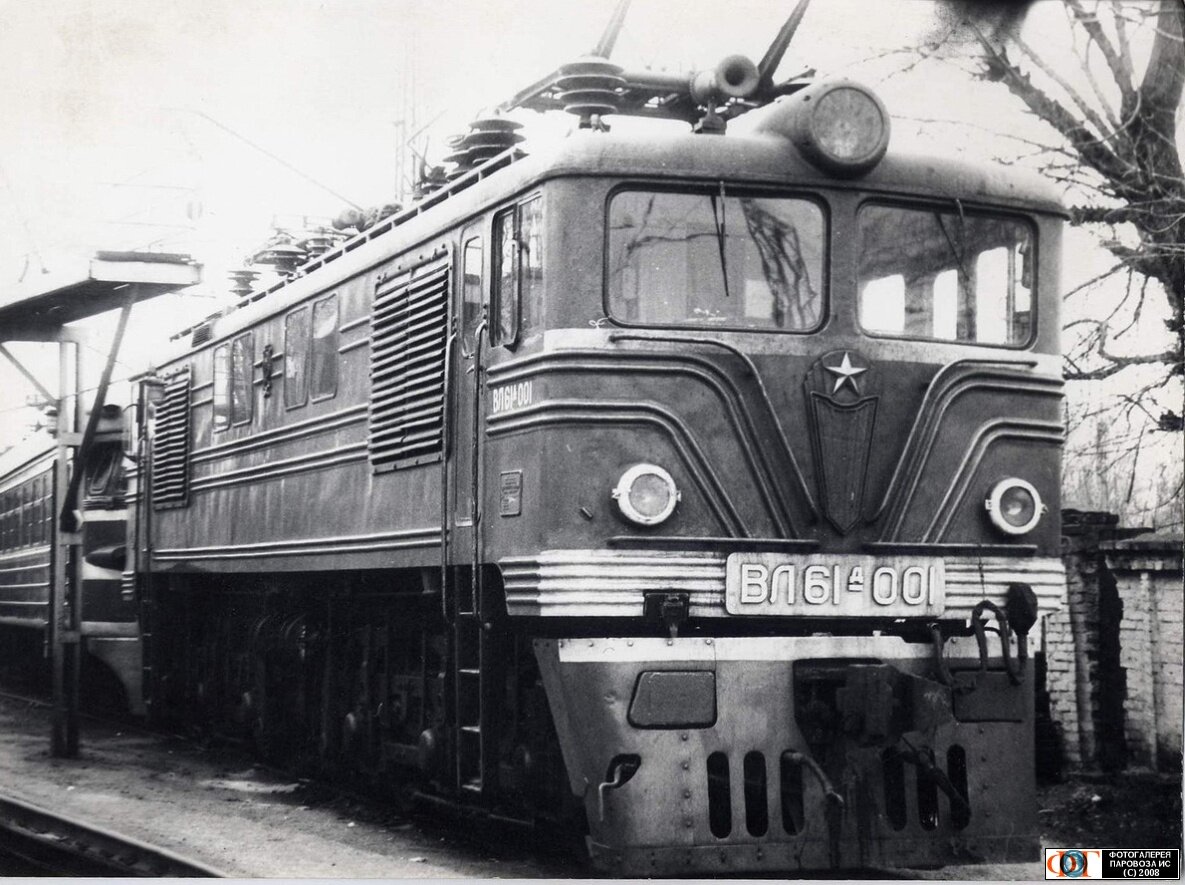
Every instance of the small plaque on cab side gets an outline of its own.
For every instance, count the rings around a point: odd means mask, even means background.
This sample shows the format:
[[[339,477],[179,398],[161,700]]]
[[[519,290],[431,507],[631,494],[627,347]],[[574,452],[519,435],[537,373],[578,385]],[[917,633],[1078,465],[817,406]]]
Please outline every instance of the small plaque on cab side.
[[[500,516],[505,517],[517,516],[521,514],[522,504],[522,494],[523,474],[521,470],[500,472],[500,503],[499,510]]]

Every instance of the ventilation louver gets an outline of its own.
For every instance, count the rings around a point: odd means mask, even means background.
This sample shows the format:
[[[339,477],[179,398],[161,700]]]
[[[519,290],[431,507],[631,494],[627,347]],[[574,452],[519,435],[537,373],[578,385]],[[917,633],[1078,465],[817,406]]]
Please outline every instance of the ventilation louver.
[[[157,406],[155,416],[155,436],[152,465],[152,493],[154,506],[157,510],[187,506],[188,502],[190,427],[190,372],[188,367],[166,379],[163,398]]]
[[[380,282],[376,291],[371,326],[371,393],[368,443],[369,459],[376,472],[396,469],[442,460],[444,445],[443,429],[450,264],[447,251],[440,251],[425,263]]]
[[[204,322],[194,328],[191,338],[191,347],[195,347],[205,343],[213,338],[213,334],[212,325],[208,322]]]

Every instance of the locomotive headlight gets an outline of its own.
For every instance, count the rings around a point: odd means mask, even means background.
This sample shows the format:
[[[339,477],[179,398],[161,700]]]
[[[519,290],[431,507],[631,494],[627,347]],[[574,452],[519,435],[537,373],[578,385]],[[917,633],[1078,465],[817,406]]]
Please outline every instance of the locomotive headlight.
[[[1002,532],[1012,535],[1021,535],[1029,532],[1037,525],[1046,509],[1038,492],[1032,484],[1024,480],[1016,478],[1009,478],[999,482],[994,486],[985,502],[985,507],[994,526]]]
[[[640,525],[649,526],[660,524],[672,514],[680,498],[680,493],[671,475],[664,468],[651,464],[643,463],[632,466],[623,473],[612,493],[623,515],[630,521]]]
[[[846,80],[819,83],[793,96],[788,136],[811,162],[828,172],[838,175],[857,175],[866,172],[879,162],[887,150],[890,128],[888,113],[879,98],[864,86]]]

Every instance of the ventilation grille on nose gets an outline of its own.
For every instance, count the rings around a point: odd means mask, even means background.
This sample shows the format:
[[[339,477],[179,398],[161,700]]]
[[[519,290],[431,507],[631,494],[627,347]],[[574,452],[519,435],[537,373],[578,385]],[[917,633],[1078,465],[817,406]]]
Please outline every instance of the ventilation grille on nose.
[[[945,755],[945,771],[932,759],[928,771],[912,763],[896,748],[888,748],[881,754],[884,820],[893,831],[901,831],[907,828],[910,808],[917,814],[914,825],[924,831],[936,831],[945,818],[948,828],[964,830],[971,821],[968,788],[967,754],[962,746],[951,745]],[[773,813],[780,811],[782,829],[786,835],[797,836],[809,831],[807,816],[818,814],[818,826],[825,826],[821,785],[797,752],[788,751],[781,753],[775,772],[767,772],[766,756],[758,750],[745,753],[742,763],[745,829],[751,837],[764,837],[770,830],[771,790],[775,790]],[[720,750],[709,754],[706,761],[708,825],[713,836],[723,840],[733,834],[732,779],[729,756]],[[907,790],[914,792],[913,802],[909,801]],[[774,775],[778,779],[776,784],[769,782]]]

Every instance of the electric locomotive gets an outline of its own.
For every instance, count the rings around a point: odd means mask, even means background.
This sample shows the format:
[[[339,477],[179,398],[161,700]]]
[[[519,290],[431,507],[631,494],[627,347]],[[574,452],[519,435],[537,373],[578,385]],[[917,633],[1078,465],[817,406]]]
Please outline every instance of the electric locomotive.
[[[572,111],[582,124],[561,143],[526,154],[508,116],[489,114],[456,144],[453,173],[412,206],[303,263],[286,279],[182,334],[140,389],[127,563],[142,613],[145,700],[153,714],[250,734],[264,754],[376,785],[413,784],[422,798],[514,816],[582,819],[596,864],[629,875],[903,866],[1036,856],[1030,630],[1064,595],[1057,514],[1060,469],[1059,248],[1063,211],[1051,186],[1021,173],[890,151],[888,112],[870,91],[849,81],[771,84],[780,49],[757,66],[737,57],[694,77],[622,72],[601,54],[560,69],[506,106]],[[662,139],[608,132],[604,117],[629,114],[686,119],[695,131]]]

